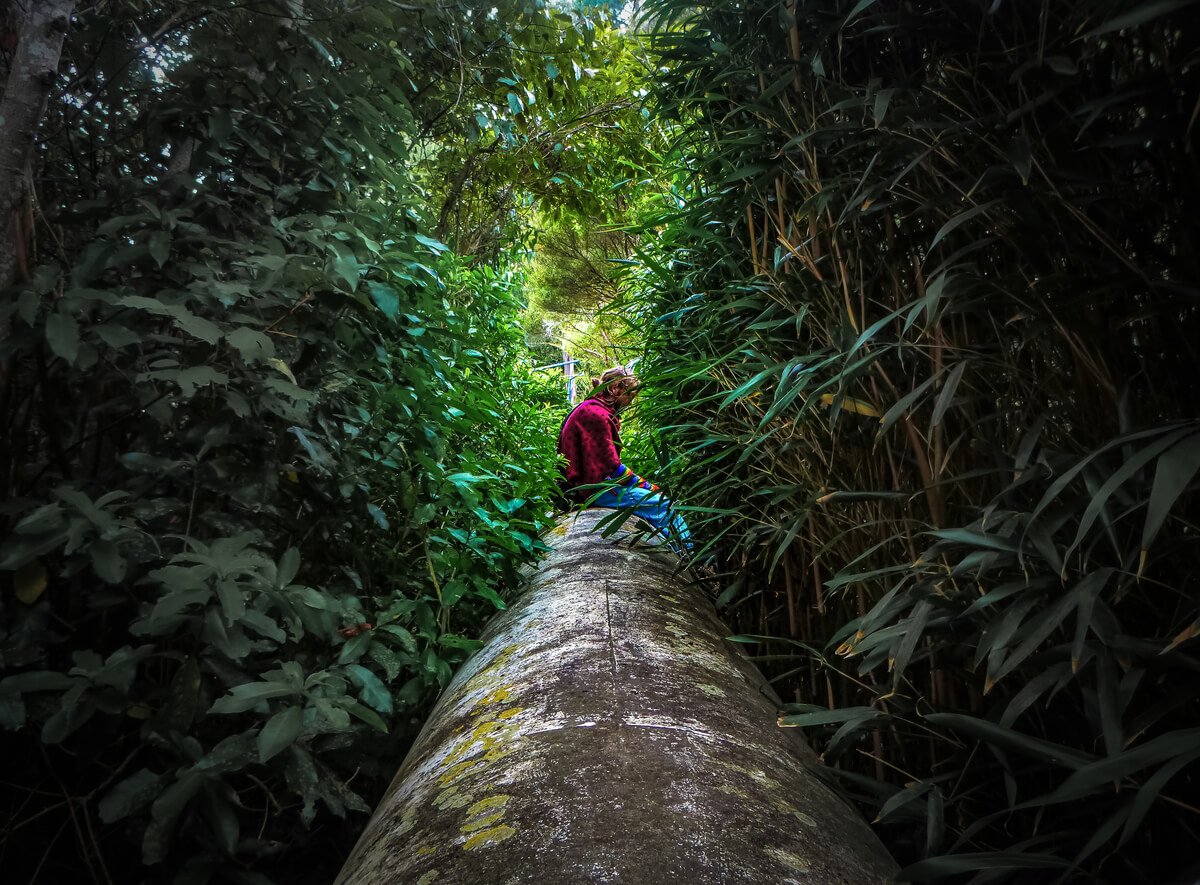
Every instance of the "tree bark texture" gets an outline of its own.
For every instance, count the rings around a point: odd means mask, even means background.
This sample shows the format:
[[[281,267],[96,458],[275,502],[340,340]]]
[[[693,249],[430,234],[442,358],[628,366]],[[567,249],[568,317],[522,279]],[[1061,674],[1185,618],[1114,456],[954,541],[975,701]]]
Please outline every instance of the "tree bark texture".
[[[63,40],[75,5],[74,0],[13,0],[8,6],[15,44],[0,104],[0,290],[13,283],[17,260],[18,239],[14,215],[25,196],[24,183],[35,141],[36,132],[57,74]]]
[[[593,530],[606,511],[589,510],[563,520],[549,537],[553,548],[519,598],[487,627],[484,647],[462,667],[438,703],[338,879],[339,884],[404,883],[411,885],[561,885],[565,883],[726,883],[732,885],[775,883],[880,883],[890,880],[896,867],[862,818],[816,777],[817,761],[795,730],[776,727],[777,699],[755,667],[725,638],[729,633],[672,553],[617,537],[604,538]]]

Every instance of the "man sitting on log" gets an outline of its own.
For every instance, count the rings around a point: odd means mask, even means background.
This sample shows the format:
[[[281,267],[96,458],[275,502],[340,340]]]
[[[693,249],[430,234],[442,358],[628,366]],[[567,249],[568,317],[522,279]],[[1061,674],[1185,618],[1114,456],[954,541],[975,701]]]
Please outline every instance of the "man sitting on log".
[[[560,433],[557,451],[568,460],[560,485],[567,499],[584,506],[630,510],[668,538],[673,548],[682,555],[691,549],[690,535],[685,522],[661,493],[657,485],[639,476],[622,462],[619,413],[630,405],[639,392],[639,383],[632,371],[623,365],[607,369],[599,378],[592,379],[592,394],[575,407],[565,420]]]

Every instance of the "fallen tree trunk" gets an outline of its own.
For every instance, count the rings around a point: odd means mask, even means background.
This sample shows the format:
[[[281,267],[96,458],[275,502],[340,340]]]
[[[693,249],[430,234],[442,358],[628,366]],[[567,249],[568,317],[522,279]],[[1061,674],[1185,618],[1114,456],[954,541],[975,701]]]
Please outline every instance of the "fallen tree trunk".
[[[524,594],[487,627],[484,647],[459,671],[433,712],[339,877],[339,883],[452,883],[458,885],[597,882],[666,883],[869,883],[889,881],[896,867],[860,816],[820,782],[812,770],[818,763],[795,730],[776,728],[776,703],[758,671],[724,639],[728,633],[699,589],[674,572],[679,560],[665,550],[602,538],[592,530],[606,511],[588,511],[563,521],[550,539],[554,550],[532,577]]]

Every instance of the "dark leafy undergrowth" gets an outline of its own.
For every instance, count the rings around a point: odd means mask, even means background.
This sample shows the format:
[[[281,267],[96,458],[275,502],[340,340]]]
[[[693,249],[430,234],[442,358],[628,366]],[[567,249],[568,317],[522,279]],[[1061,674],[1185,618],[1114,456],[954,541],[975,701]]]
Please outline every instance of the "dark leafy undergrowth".
[[[647,343],[642,403],[673,490],[732,578],[721,602],[789,697],[780,724],[803,729],[917,881],[1189,882],[1200,836],[1200,755],[1196,500],[1200,445],[1195,377],[1198,352],[1195,139],[1197,19],[1189,3],[1066,3],[662,2],[647,7],[663,73],[656,97],[678,135],[673,200],[656,218],[623,308]]]
[[[522,367],[521,280],[510,261],[477,267],[425,234],[422,191],[406,165],[422,113],[412,50],[425,27],[411,9],[384,4],[307,3],[173,5],[101,4],[77,10],[37,159],[47,220],[27,277],[4,303],[3,480],[0,617],[0,743],[5,761],[0,858],[6,881],[331,881],[434,695],[477,644],[471,637],[503,601],[520,565],[536,558],[555,466],[553,392]]]

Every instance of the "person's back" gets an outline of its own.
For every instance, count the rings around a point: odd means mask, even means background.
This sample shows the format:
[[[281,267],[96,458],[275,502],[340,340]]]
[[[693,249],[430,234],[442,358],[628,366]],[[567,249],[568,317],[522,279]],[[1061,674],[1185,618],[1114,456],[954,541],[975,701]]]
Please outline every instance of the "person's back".
[[[601,483],[613,476],[621,463],[617,442],[619,438],[619,420],[614,409],[598,397],[589,397],[575,407],[563,423],[558,442],[558,452],[567,459],[562,482],[563,493],[573,501],[581,502],[589,496],[589,491],[578,487]]]

